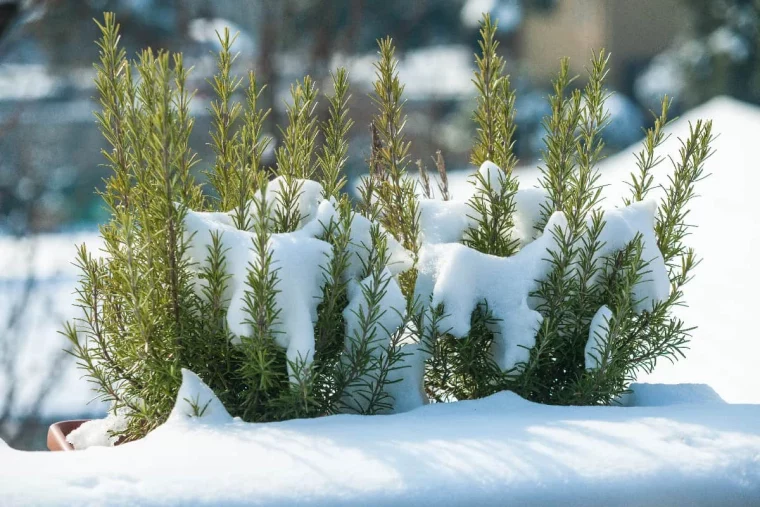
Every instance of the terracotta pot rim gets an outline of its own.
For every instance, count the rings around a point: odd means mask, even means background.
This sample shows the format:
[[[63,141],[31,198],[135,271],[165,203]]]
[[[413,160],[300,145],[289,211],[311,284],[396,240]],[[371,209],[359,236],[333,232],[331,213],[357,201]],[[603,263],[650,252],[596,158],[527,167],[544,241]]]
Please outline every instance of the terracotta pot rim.
[[[89,421],[91,419],[77,419],[75,420],[67,420],[54,423],[50,425],[47,436],[47,446],[50,451],[75,451],[74,447],[66,440],[67,435],[79,427],[84,423]]]

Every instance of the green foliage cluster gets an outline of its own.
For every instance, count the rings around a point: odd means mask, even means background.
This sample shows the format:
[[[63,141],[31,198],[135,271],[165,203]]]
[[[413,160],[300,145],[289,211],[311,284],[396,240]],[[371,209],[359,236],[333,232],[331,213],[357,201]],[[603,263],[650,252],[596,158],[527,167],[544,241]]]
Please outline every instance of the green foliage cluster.
[[[105,255],[95,256],[81,245],[76,263],[82,272],[77,304],[83,309],[83,317],[65,327],[74,354],[103,399],[129,414],[130,424],[122,436],[126,440],[138,438],[162,422],[171,410],[179,384],[181,368],[189,368],[203,378],[232,414],[255,422],[347,412],[374,413],[390,409],[390,398],[384,388],[401,357],[395,344],[387,347],[376,344],[377,324],[384,314],[380,303],[390,278],[382,271],[387,262],[385,233],[375,226],[363,275],[373,277],[366,294],[368,305],[347,353],[343,312],[347,303],[345,272],[348,266],[350,229],[353,213],[342,173],[348,150],[346,136],[353,123],[348,117],[348,76],[344,68],[333,74],[334,92],[328,96],[329,117],[321,124],[314,113],[319,90],[308,76],[292,87],[282,145],[276,150],[277,169],[262,166],[262,155],[272,140],[262,135],[262,124],[269,113],[256,105],[262,90],[253,72],[249,73],[243,104],[232,98],[244,81],[231,74],[233,39],[227,30],[219,36],[222,47],[217,60],[218,71],[212,83],[216,96],[209,109],[213,119],[211,138],[216,158],[206,175],[211,191],[196,183],[190,173],[197,161],[187,141],[194,125],[188,109],[192,95],[184,88],[188,72],[180,55],[145,50],[132,62],[118,46],[119,32],[114,16],[106,13],[99,42],[101,62],[96,66],[102,112],[96,117],[110,148],[103,152],[112,171],[103,195],[112,219],[101,227]],[[268,244],[273,233],[293,231],[303,218],[297,204],[304,178],[320,179],[326,198],[334,197],[341,218],[326,224],[321,238],[333,246],[334,255],[324,270],[323,296],[315,329],[317,349],[314,364],[307,368],[299,361],[289,365],[295,374],[288,378],[286,353],[275,343],[282,311],[276,305],[279,275]],[[236,345],[226,323],[229,277],[221,234],[214,234],[200,273],[202,295],[195,292],[183,220],[188,210],[229,211],[235,227],[253,233],[252,249],[258,261],[249,265],[245,305],[252,332]],[[277,203],[265,199],[267,184],[274,175],[285,179]],[[398,155],[393,147],[386,156],[397,165]],[[343,396],[349,388],[361,404]],[[318,133],[324,139],[317,150]]]
[[[603,222],[596,166],[603,148],[600,133],[606,122],[604,81],[608,57],[602,52],[593,56],[586,88],[571,90],[567,62],[563,60],[550,102],[542,183],[549,195],[538,230],[553,211],[565,212],[569,229],[551,231],[561,248],[547,253],[553,269],[534,296],[544,320],[529,362],[504,373],[491,359],[494,321],[486,302],[473,313],[471,335],[457,340],[438,327],[447,309],[440,307],[425,313],[426,302],[414,300],[415,269],[402,273],[399,282],[408,302],[401,327],[385,345],[379,339],[385,310],[382,304],[390,281],[388,240],[392,236],[416,257],[420,247],[420,208],[417,183],[408,172],[410,144],[404,140],[403,85],[399,82],[392,40],[379,40],[369,172],[360,185],[361,200],[353,210],[342,171],[347,159],[349,83],[345,68],[334,72],[327,119],[317,118],[318,88],[309,76],[293,85],[281,145],[276,148],[276,168],[262,166],[262,155],[272,141],[261,132],[268,113],[257,105],[262,88],[252,71],[245,81],[232,75],[233,40],[228,31],[219,35],[221,45],[213,87],[211,140],[216,156],[206,175],[210,189],[196,182],[191,175],[197,160],[188,142],[193,123],[182,55],[144,50],[131,62],[119,47],[119,29],[112,14],[104,15],[96,80],[102,111],[96,117],[109,146],[103,153],[112,172],[102,196],[112,219],[101,227],[105,255],[97,256],[80,246],[77,262],[82,274],[77,298],[84,317],[65,327],[75,356],[102,398],[130,415],[123,440],[137,439],[165,420],[173,405],[183,367],[196,372],[214,391],[232,415],[254,422],[348,412],[371,414],[390,411],[393,399],[387,391],[403,361],[402,343],[411,333],[428,351],[424,385],[433,402],[478,398],[506,388],[544,403],[608,403],[625,389],[637,370],[653,368],[657,358],[680,355],[690,332],[670,311],[682,302],[682,290],[698,260],[685,246],[687,206],[710,152],[710,123],[697,123],[684,144],[670,184],[660,205],[655,233],[670,271],[671,297],[640,314],[634,311],[633,287],[648,275],[640,237],[612,256],[596,259]],[[469,203],[473,223],[463,243],[479,252],[504,257],[516,254],[521,246],[512,234],[518,181],[513,174],[514,95],[497,50],[495,23],[485,16],[474,82],[478,93],[473,164],[495,161],[498,175],[475,174],[478,190]],[[314,362],[289,361],[277,341],[282,315],[276,299],[281,274],[269,248],[272,234],[294,231],[304,218],[298,204],[304,179],[318,180],[338,211],[319,237],[331,245],[334,253],[323,269],[322,297],[316,314]],[[214,235],[200,271],[187,259],[188,241],[183,224],[188,210],[229,211],[236,228],[250,232],[256,261],[250,264],[246,279],[245,309],[251,332],[236,344],[226,324],[229,276],[221,235]],[[663,141],[669,101],[665,99],[661,115],[647,135],[627,203],[643,200],[653,187],[652,170],[662,161],[653,152]],[[347,272],[354,247],[367,250],[361,274],[365,307],[355,315],[358,326],[346,337]],[[584,349],[593,315],[605,303],[614,313],[597,370],[584,369]],[[351,245],[351,229],[356,212],[373,221],[370,245]],[[442,199],[449,200],[444,159],[439,151],[435,159]],[[268,182],[277,175],[283,182],[275,202],[266,200]],[[429,178],[420,162],[424,194],[432,195]],[[243,104],[233,99],[240,86],[246,86]],[[201,295],[195,291],[194,276],[203,280]]]
[[[430,346],[427,384],[436,399],[445,399],[453,393],[457,399],[478,398],[507,388],[528,399],[549,404],[608,404],[624,392],[640,370],[651,372],[659,358],[675,360],[682,356],[692,330],[673,314],[673,309],[684,304],[682,290],[699,261],[694,251],[683,244],[691,226],[687,223],[688,203],[695,195],[695,184],[705,177],[703,164],[711,154],[712,123],[697,121],[682,146],[656,215],[655,236],[668,269],[671,288],[669,297],[637,314],[633,288],[648,277],[650,259],[643,257],[641,236],[613,255],[599,257],[604,219],[600,206],[602,191],[596,166],[604,149],[601,133],[608,120],[604,84],[609,56],[602,51],[592,56],[586,87],[570,89],[569,62],[563,58],[549,101],[552,113],[543,121],[546,134],[540,184],[548,193],[536,231],[542,232],[552,212],[563,211],[569,227],[551,230],[559,248],[546,254],[553,269],[532,296],[543,320],[528,362],[510,371],[501,371],[488,352],[493,343],[492,318],[485,303],[473,313],[471,333],[464,340],[445,335]],[[502,173],[495,175],[475,174],[475,182],[480,189],[469,202],[476,225],[464,243],[480,252],[502,256],[514,255],[519,245],[511,238],[517,182],[511,171],[516,162],[511,152],[515,97],[496,51],[495,29],[487,16],[482,24],[480,49],[474,81],[480,93],[474,119],[479,130],[472,158],[475,165],[486,160],[501,160]],[[638,171],[631,175],[630,196],[623,201],[625,205],[645,199],[655,185],[652,170],[663,161],[654,152],[664,141],[670,101],[666,96],[653,127],[647,130],[642,151],[637,154]],[[600,367],[585,369],[585,349],[593,316],[605,304],[615,316],[607,322],[601,349],[595,351]]]

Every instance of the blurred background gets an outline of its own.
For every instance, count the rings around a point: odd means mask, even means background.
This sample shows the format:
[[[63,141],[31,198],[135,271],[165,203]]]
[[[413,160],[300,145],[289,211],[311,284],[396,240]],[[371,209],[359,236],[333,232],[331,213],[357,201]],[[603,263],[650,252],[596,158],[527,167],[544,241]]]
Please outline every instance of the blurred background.
[[[368,95],[374,75],[377,38],[390,34],[398,46],[400,78],[406,86],[407,138],[412,141],[411,157],[426,160],[440,148],[449,168],[467,170],[474,125],[471,119],[475,90],[471,82],[481,13],[488,12],[499,21],[500,47],[516,90],[517,131],[516,148],[522,167],[536,166],[542,145],[542,117],[548,113],[546,97],[560,57],[569,55],[573,72],[582,75],[592,49],[605,48],[612,53],[609,86],[614,93],[608,104],[612,122],[604,135],[610,155],[638,141],[665,93],[674,97],[673,114],[684,113],[717,96],[727,95],[746,104],[760,103],[760,0],[417,0],[353,1],[275,0],[0,0],[0,437],[15,448],[42,449],[49,421],[99,415],[104,407],[88,401],[92,396],[62,349],[66,343],[56,332],[64,318],[70,317],[76,273],[70,266],[75,243],[97,243],[97,224],[106,218],[96,190],[106,175],[100,152],[104,145],[94,121],[95,96],[93,63],[97,58],[95,18],[101,19],[103,11],[115,11],[122,26],[122,41],[130,56],[144,46],[183,52],[188,63],[195,66],[190,87],[196,88],[194,144],[205,170],[212,158],[208,143],[210,80],[215,71],[216,31],[227,27],[238,33],[236,71],[240,76],[252,68],[261,82],[269,83],[264,95],[265,107],[273,107],[266,133],[277,139],[290,83],[309,73],[324,90],[331,90],[328,71],[340,65],[348,67],[352,84],[351,116],[355,119],[348,170],[352,179],[365,172],[370,145],[369,125],[373,110]]]

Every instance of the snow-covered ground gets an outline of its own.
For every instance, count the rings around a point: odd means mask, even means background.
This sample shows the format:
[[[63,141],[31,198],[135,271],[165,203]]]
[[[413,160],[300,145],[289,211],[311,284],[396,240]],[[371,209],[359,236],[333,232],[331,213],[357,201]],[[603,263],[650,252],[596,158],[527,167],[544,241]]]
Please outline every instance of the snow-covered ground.
[[[625,407],[550,407],[530,403],[506,392],[482,400],[424,407],[401,414],[371,417],[345,415],[269,424],[248,424],[222,417],[211,420],[186,419],[179,410],[169,422],[141,441],[113,448],[93,448],[72,453],[22,453],[0,445],[0,504],[216,505],[220,504],[405,505],[589,505],[760,505],[760,380],[754,367],[760,348],[754,317],[760,273],[754,254],[760,243],[760,231],[754,223],[755,191],[759,182],[755,139],[760,131],[760,109],[720,97],[692,111],[671,126],[672,136],[660,153],[676,156],[679,137],[687,135],[689,119],[712,118],[718,138],[706,171],[713,174],[699,186],[700,197],[692,204],[691,221],[698,226],[688,241],[705,260],[685,292],[689,306],[679,313],[688,324],[697,326],[687,358],[673,365],[661,363],[652,375],[638,380],[682,385],[639,385],[622,401]],[[72,259],[71,236],[41,238],[37,272],[39,300],[51,302],[29,313],[29,343],[64,345],[54,334],[60,317],[52,309],[66,310],[75,278],[67,263]],[[634,169],[633,148],[602,163],[608,208],[620,204],[628,174]],[[72,407],[87,398],[85,382],[74,382],[75,373],[57,397]],[[23,272],[0,272],[0,297],[3,301],[20,288]],[[0,241],[0,262],[23,252],[19,245]],[[522,188],[534,186],[538,172],[532,168],[519,168]],[[465,200],[471,188],[461,184],[465,178],[452,175],[455,198]],[[667,161],[657,170],[663,179],[668,175]]]
[[[168,422],[142,440],[113,448],[97,447],[71,453],[27,453],[0,447],[0,498],[9,505],[423,505],[757,505],[760,501],[760,405],[728,405],[692,396],[692,403],[638,408],[541,406],[506,391],[481,400],[431,405],[402,414],[368,417],[347,415],[265,424],[251,424],[233,420],[215,402],[205,419],[191,419],[181,400]],[[201,384],[186,373],[185,398],[207,401]],[[650,389],[649,400],[660,398]]]

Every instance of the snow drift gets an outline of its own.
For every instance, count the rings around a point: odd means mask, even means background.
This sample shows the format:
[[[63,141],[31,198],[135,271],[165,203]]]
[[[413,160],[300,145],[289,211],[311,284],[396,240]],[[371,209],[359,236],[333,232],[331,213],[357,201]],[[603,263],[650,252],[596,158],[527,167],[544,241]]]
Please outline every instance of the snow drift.
[[[96,448],[68,453],[28,453],[0,447],[0,494],[7,505],[372,505],[554,505],[757,505],[760,500],[760,405],[714,405],[692,396],[692,403],[644,408],[542,406],[505,392],[481,400],[431,405],[402,414],[369,417],[346,415],[264,424],[251,424],[231,419],[195,375],[185,370],[181,396],[168,422],[141,440],[113,448]],[[190,404],[212,407],[202,417],[193,417]],[[657,398],[656,388],[649,388],[649,400]]]

